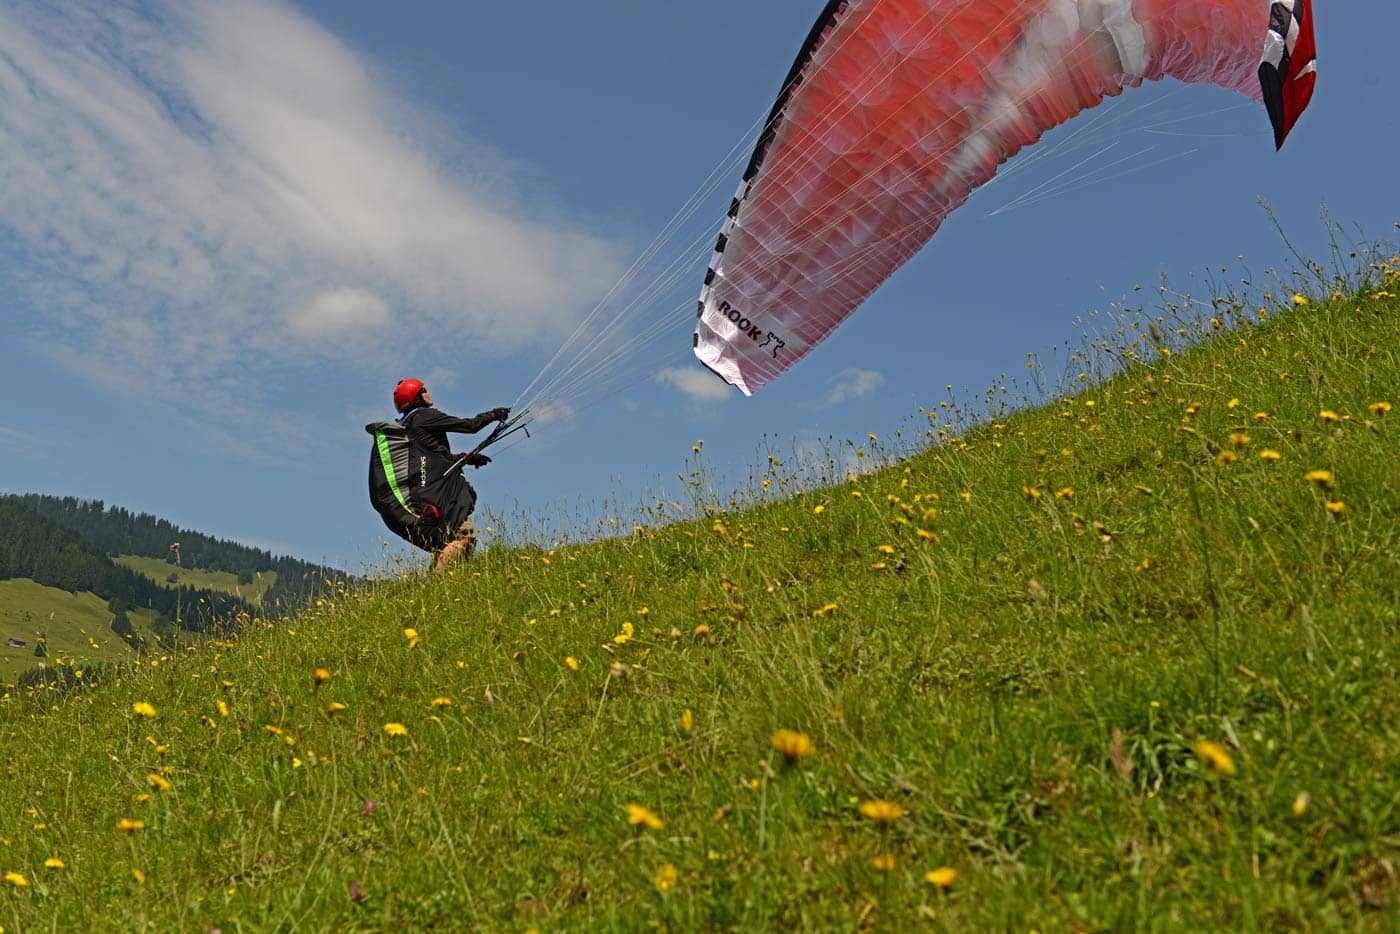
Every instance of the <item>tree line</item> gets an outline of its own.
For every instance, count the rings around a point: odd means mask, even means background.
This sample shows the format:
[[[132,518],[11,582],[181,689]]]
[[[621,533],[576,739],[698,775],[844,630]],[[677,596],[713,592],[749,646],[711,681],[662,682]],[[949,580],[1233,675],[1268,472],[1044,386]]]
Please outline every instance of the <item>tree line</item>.
[[[29,578],[38,583],[73,593],[91,592],[108,601],[109,605],[122,609],[151,608],[161,620],[174,621],[178,617],[181,628],[193,631],[207,631],[218,621],[232,619],[240,613],[255,613],[255,609],[234,595],[186,587],[178,592],[114,563],[107,554],[78,535],[39,516],[11,498],[0,498],[0,579]]]
[[[158,558],[173,562],[172,544],[179,542],[182,567],[228,572],[237,575],[240,583],[249,584],[257,573],[275,572],[277,580],[262,597],[261,612],[266,615],[300,606],[325,588],[327,581],[343,580],[347,575],[334,569],[286,556],[276,556],[268,551],[176,526],[167,520],[145,513],[136,513],[118,506],[107,506],[103,501],[35,494],[0,494],[0,503],[18,507],[66,531],[98,553],[108,556],[129,555]],[[151,605],[131,600],[131,606]]]

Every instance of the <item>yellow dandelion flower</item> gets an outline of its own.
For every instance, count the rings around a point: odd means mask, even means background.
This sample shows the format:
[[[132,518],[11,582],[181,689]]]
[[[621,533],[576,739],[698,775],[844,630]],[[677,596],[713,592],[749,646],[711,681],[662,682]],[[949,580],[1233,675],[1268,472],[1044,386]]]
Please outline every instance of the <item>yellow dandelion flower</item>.
[[[875,856],[872,860],[872,864],[877,871],[884,872],[890,872],[895,868],[896,859],[893,854],[882,854]]]
[[[786,729],[780,729],[773,732],[770,736],[770,745],[789,760],[795,760],[813,755],[816,751],[815,743],[807,734],[797,731]]]
[[[1299,293],[1295,293],[1292,298],[1294,305],[1299,306],[1305,306],[1310,303],[1305,296]]]
[[[389,722],[384,725],[383,730],[388,736],[404,736],[408,734],[408,728],[401,723],[393,722]]]
[[[1022,486],[1022,494],[1029,500],[1033,501],[1037,500],[1041,497],[1041,493],[1038,488],[1030,486]]]
[[[631,640],[634,634],[634,625],[630,622],[624,622],[621,633],[613,637],[613,642],[620,645],[626,643]]]
[[[12,885],[16,887],[28,887],[30,884],[25,876],[17,872],[11,871],[5,873],[4,879]]]
[[[327,681],[330,677],[329,671],[323,667],[319,667],[314,670],[313,674],[313,678],[316,684],[318,685]]]
[[[1327,501],[1324,505],[1325,509],[1330,513],[1335,515],[1343,513],[1345,510],[1345,504],[1341,501]]]
[[[868,818],[880,823],[889,823],[897,820],[906,813],[905,808],[894,802],[876,799],[863,801],[859,806],[860,812]]]
[[[145,825],[143,820],[135,819],[123,818],[117,821],[117,829],[124,832],[131,833],[143,830]]]
[[[701,623],[693,628],[693,635],[700,636],[708,636],[711,631],[709,625],[705,623]]]
[[[687,708],[683,712],[681,718],[681,725],[684,732],[691,733],[693,729],[694,721],[694,716],[691,709]]]
[[[664,826],[664,822],[654,811],[643,805],[629,802],[625,807],[628,823],[632,825],[641,826],[654,830],[661,830]]]
[[[442,708],[451,706],[453,702],[449,698],[440,696],[433,699],[430,704],[430,707],[435,708]]]
[[[1339,422],[1341,419],[1339,415],[1334,411],[1330,410],[1321,410],[1319,413],[1319,418],[1324,421],[1331,422]]]
[[[1238,461],[1238,456],[1233,450],[1225,449],[1219,452],[1215,459],[1216,466],[1225,466]]]
[[[1282,455],[1278,451],[1271,449],[1264,449],[1259,452],[1259,458],[1268,461],[1276,461],[1280,460]]]
[[[1231,398],[1227,403],[1227,408],[1232,410],[1236,408],[1241,404],[1239,398]]]
[[[924,874],[925,881],[938,888],[945,889],[954,885],[959,880],[960,875],[956,869],[946,866],[942,866],[928,871]]]
[[[1331,489],[1333,482],[1333,475],[1330,470],[1320,469],[1308,471],[1305,475],[1305,478],[1325,489]]]
[[[332,702],[328,704],[326,709],[328,713],[335,713],[346,709],[346,705],[340,702]]]
[[[674,865],[670,863],[665,863],[658,867],[654,875],[654,884],[662,891],[669,891],[676,885],[678,878],[678,871]]]
[[[154,772],[148,774],[146,778],[151,787],[159,791],[166,792],[173,790],[173,785],[163,776]]]
[[[1194,747],[1196,752],[1209,767],[1226,776],[1233,776],[1238,772],[1233,759],[1225,748],[1214,742],[1202,739],[1197,741]]]
[[[893,546],[887,544],[883,544],[877,547],[877,551],[883,554],[894,554],[895,550]]]
[[[1237,446],[1245,446],[1249,444],[1251,439],[1249,435],[1242,431],[1235,431],[1228,436],[1231,443]]]
[[[56,857],[51,857],[45,860],[44,865],[45,867],[50,869],[61,870],[66,868],[66,864],[63,860]]]
[[[572,671],[578,671],[580,666],[578,660],[572,656],[566,656],[565,663]]]
[[[1308,808],[1310,803],[1310,795],[1305,791],[1300,791],[1291,804],[1291,812],[1294,817],[1302,817]]]
[[[1368,406],[1368,410],[1371,414],[1382,415],[1388,414],[1392,408],[1391,402],[1386,401],[1378,401]]]
[[[132,708],[133,712],[138,715],[145,718],[155,718],[157,715],[156,709],[148,702],[141,701],[133,703]]]
[[[133,879],[139,884],[144,884],[147,878],[144,872],[138,868],[134,868],[131,870]]]
[[[813,509],[813,513],[817,515],[823,514],[826,508],[825,505],[818,505]]]
[[[410,649],[415,648],[419,641],[419,635],[415,628],[405,628],[402,633],[408,642]]]
[[[871,569],[878,571],[883,570],[887,568],[886,562],[881,561],[870,564]]]

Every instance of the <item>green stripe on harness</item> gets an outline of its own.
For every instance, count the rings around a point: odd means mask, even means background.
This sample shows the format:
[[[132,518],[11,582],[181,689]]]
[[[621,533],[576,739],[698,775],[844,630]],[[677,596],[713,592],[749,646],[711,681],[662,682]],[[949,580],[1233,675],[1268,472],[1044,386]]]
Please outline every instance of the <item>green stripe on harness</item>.
[[[375,432],[376,444],[384,471],[390,487],[398,503],[412,516],[417,517],[410,506],[407,499],[398,485],[393,465],[387,437],[384,432]]]

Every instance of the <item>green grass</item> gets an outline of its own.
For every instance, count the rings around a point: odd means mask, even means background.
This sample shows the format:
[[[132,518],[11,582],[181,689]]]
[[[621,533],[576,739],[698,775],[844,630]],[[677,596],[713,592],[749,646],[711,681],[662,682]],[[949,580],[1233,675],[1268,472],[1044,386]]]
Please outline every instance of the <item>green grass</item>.
[[[965,426],[932,405],[927,430],[948,440],[833,487],[802,491],[779,461],[759,465],[752,496],[771,501],[591,544],[489,549],[453,575],[429,580],[410,573],[335,596],[295,618],[137,670],[83,694],[11,696],[1,712],[0,867],[28,884],[0,883],[0,923],[15,930],[149,927],[160,930],[651,929],[1119,930],[1274,929],[1395,930],[1400,832],[1400,416],[1379,403],[1400,403],[1394,275],[1380,287],[1256,319],[1252,304],[1229,305],[1237,327],[1168,357],[1150,352],[1172,320],[1141,319],[1104,352],[1145,361],[1046,406]],[[803,732],[816,752],[788,761],[769,741],[778,728]],[[893,802],[903,814],[884,824],[862,813],[866,801]],[[629,804],[649,807],[658,826],[628,823]],[[942,866],[958,874],[946,889],[924,876]]]
[[[217,592],[229,593],[257,606],[266,593],[275,583],[277,575],[274,571],[258,572],[250,584],[240,586],[236,573],[196,568],[178,568],[164,559],[131,555],[113,557],[114,562],[140,574],[157,583],[169,587],[180,586]],[[176,583],[170,583],[170,574],[176,574]]]
[[[53,664],[58,658],[119,663],[132,660],[136,653],[110,630],[113,615],[102,598],[90,593],[75,594],[26,579],[0,579],[0,644],[0,685],[11,685],[19,674],[43,662]],[[156,640],[151,628],[155,615],[151,610],[135,610],[128,614],[134,628],[153,645]],[[41,633],[45,637],[49,659],[35,657],[33,650]],[[28,643],[24,648],[10,648],[5,644],[12,636]]]
[[[13,684],[20,675],[44,661],[32,653],[39,634],[44,633],[51,661],[60,657],[78,666],[95,662],[126,663],[136,656],[130,647],[110,631],[112,616],[105,600],[91,593],[74,594],[25,579],[0,580],[0,671],[0,686]],[[161,559],[127,555],[112,560],[164,586],[174,587],[167,578],[175,572],[179,586],[234,594],[257,605],[276,581],[276,572],[258,573],[250,585],[239,585],[235,573],[176,567]],[[156,615],[153,610],[135,609],[128,614],[135,630],[152,647],[159,641],[153,629]],[[6,647],[9,637],[21,638],[28,644],[23,649]],[[182,641],[199,641],[197,636],[182,632]]]

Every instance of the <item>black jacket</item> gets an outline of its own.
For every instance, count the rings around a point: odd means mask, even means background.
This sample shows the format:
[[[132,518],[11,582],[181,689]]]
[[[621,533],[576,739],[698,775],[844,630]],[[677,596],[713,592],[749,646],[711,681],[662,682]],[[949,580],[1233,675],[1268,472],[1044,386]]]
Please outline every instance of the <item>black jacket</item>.
[[[456,418],[429,406],[418,406],[399,418],[404,423],[414,445],[428,453],[424,487],[412,489],[411,495],[416,509],[422,509],[425,503],[431,503],[438,514],[437,520],[419,529],[411,541],[430,550],[438,549],[449,540],[454,530],[472,514],[476,501],[476,491],[466,479],[462,470],[447,470],[455,460],[447,436],[447,432],[474,433],[497,420],[492,413],[483,413],[471,418]]]
[[[470,418],[456,418],[430,406],[418,406],[400,418],[402,424],[405,420],[413,442],[424,449],[449,457],[452,453],[447,435],[448,432],[465,433],[475,433],[497,421],[489,411]]]

